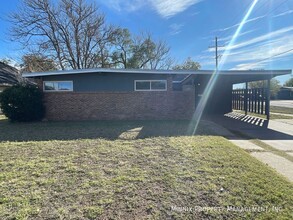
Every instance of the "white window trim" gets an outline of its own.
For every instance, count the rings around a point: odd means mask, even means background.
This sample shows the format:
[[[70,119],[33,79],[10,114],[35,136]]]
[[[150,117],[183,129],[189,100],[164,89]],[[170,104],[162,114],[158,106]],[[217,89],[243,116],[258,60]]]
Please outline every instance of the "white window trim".
[[[167,91],[167,80],[134,80],[134,90],[137,91]],[[142,89],[136,89],[136,82],[150,82],[150,88],[151,89],[140,90]],[[151,82],[164,82],[165,84],[165,89],[152,89],[151,87],[152,83]]]
[[[43,92],[72,92],[73,90],[73,81],[43,81]],[[60,83],[58,82],[62,83],[67,82],[72,83],[72,89],[70,90],[45,90],[45,83]]]

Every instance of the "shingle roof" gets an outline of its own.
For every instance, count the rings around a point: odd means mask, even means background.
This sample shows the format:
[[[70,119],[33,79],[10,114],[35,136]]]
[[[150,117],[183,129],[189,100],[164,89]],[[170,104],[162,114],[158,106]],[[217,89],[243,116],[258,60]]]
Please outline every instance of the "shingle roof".
[[[0,62],[0,85],[14,85],[20,82],[22,77],[19,74],[17,69],[2,62]]]

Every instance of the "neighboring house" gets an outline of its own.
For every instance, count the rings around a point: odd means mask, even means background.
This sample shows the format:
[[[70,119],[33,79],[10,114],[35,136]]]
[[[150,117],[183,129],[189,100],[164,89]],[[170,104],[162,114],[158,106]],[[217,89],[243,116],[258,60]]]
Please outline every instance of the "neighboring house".
[[[21,81],[21,77],[19,74],[18,70],[15,68],[2,62],[0,62],[0,91],[1,93],[4,89],[16,84],[20,82]]]
[[[203,70],[199,71],[171,70],[144,70],[122,69],[83,69],[81,70],[73,70],[48,72],[30,73],[23,74],[24,77],[29,78],[38,84],[43,89],[45,96],[46,118],[50,120],[88,120],[92,119],[107,120],[125,119],[130,120],[153,119],[191,119],[200,100],[204,96],[208,96],[208,101],[205,109],[205,113],[210,114],[222,114],[232,111],[232,90],[233,84],[241,83],[260,80],[269,80],[276,76],[290,74],[292,70],[274,71],[222,71],[215,74],[213,71]],[[209,81],[216,79],[212,90]]]
[[[282,86],[284,87],[281,87],[277,95],[277,98],[281,100],[293,100],[293,87],[288,87]]]
[[[0,62],[0,93],[5,89],[17,84],[19,81],[20,83],[21,77],[17,69],[13,67],[2,62]],[[0,115],[2,112],[0,107],[0,109]]]

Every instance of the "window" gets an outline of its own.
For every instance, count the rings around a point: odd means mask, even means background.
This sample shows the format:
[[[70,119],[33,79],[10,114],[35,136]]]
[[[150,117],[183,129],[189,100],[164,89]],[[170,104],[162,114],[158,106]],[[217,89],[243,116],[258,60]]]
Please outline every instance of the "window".
[[[136,81],[136,86],[135,90],[150,90],[151,89],[150,85],[150,81]]]
[[[167,89],[167,81],[165,80],[135,80],[135,91],[166,91]]]
[[[71,81],[44,81],[43,86],[43,90],[46,91],[73,91],[73,82]]]
[[[151,89],[154,90],[166,90],[166,81],[151,81]]]

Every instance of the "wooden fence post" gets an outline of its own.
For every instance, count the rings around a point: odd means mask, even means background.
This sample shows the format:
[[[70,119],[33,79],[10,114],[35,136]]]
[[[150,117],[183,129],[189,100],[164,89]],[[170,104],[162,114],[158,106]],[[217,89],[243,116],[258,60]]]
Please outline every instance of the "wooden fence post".
[[[244,98],[244,105],[245,115],[247,115],[248,107],[248,84],[246,81],[245,85]]]
[[[270,118],[270,79],[268,79],[267,82],[267,86],[266,90],[267,88],[266,97],[266,101],[265,106],[266,110],[267,120],[271,119]]]

